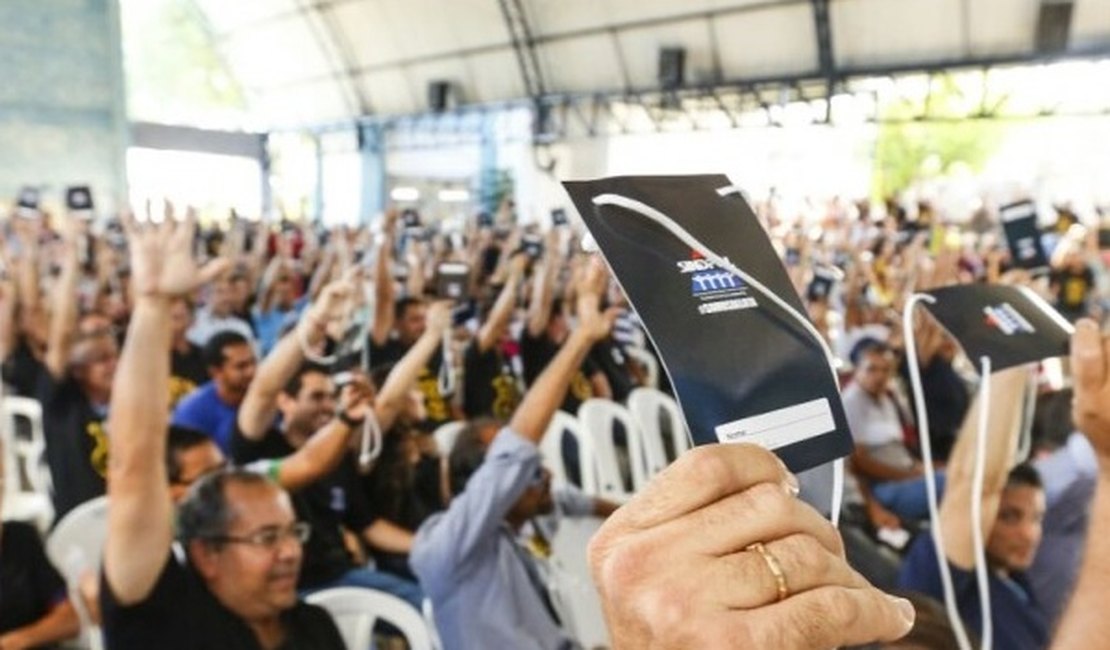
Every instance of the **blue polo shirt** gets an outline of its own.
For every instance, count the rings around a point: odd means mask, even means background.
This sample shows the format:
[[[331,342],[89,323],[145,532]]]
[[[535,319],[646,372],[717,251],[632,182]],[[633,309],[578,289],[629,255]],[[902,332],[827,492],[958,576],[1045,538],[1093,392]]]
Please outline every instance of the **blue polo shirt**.
[[[230,447],[231,435],[237,416],[237,408],[222,401],[218,394],[214,383],[209,381],[181,400],[175,408],[171,418],[171,424],[192,429],[206,434],[214,440],[226,456],[230,456]]]
[[[994,647],[1007,650],[1041,650],[1049,644],[1050,632],[1046,616],[1022,573],[1012,573],[1004,577],[991,570],[988,579],[994,640]],[[917,536],[904,562],[899,577],[899,587],[923,593],[943,602],[944,597],[933,539],[927,532]],[[983,620],[975,573],[962,570],[949,563],[958,609],[967,628],[981,637]]]

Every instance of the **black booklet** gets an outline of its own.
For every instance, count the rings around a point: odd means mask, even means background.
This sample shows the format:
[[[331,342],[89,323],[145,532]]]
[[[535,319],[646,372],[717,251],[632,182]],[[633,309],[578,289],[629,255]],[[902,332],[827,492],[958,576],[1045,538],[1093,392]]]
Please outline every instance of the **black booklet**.
[[[821,346],[803,326],[779,305],[732,273],[715,265],[659,224],[627,208],[593,203],[596,196],[612,193],[639,201],[667,215],[697,240],[768,288],[806,319],[805,308],[760,223],[740,194],[717,192],[731,183],[724,175],[623,177],[563,184],[661,356],[694,443],[752,442],[774,450],[794,472],[807,469],[851,453],[852,443],[833,373]]]
[[[1024,201],[1004,206],[1000,209],[1000,217],[1013,262],[1017,266],[1034,271],[1045,271],[1050,266],[1043,246],[1040,228],[1037,224],[1037,213],[1034,203],[1030,201]]]
[[[937,299],[935,303],[922,302],[927,309],[957,340],[977,368],[982,356],[990,357],[993,371],[1068,354],[1070,336],[1074,329],[1071,324],[1038,295],[1028,288],[1005,285],[970,284],[947,287],[925,292]]]

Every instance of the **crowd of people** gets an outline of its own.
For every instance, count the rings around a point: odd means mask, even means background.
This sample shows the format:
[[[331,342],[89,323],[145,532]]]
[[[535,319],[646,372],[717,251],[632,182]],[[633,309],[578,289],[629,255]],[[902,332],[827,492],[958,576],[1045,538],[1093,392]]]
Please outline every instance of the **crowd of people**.
[[[519,225],[508,204],[452,233],[393,209],[367,227],[349,228],[233,220],[222,228],[197,229],[195,215],[160,206],[97,224],[69,215],[14,217],[4,223],[0,288],[0,354],[6,391],[41,402],[55,523],[83,502],[108,496],[109,526],[101,573],[85,593],[109,648],[342,648],[335,624],[301,598],[334,586],[386,591],[421,610],[428,601],[445,648],[574,648],[546,587],[552,515],[609,517],[590,551],[615,648],[820,647],[884,641],[891,647],[958,647],[940,605],[944,597],[927,504],[920,435],[927,434],[943,471],[936,473],[945,559],[952,570],[959,613],[974,638],[991,619],[997,648],[1046,648],[1073,594],[1107,571],[1082,553],[1104,497],[1110,442],[1104,415],[1105,358],[1073,369],[1082,421],[1071,422],[1072,394],[1044,368],[1008,370],[993,381],[981,518],[972,523],[976,371],[937,322],[919,313],[911,342],[901,335],[901,307],[914,291],[962,283],[1012,283],[1035,289],[1069,319],[1104,315],[1107,277],[1096,228],[1084,232],[1065,209],[1045,241],[1054,248],[1052,268],[1037,274],[1013,264],[990,213],[959,226],[942,224],[924,203],[911,215],[892,204],[876,219],[866,205],[831,202],[817,219],[804,224],[761,202],[757,212],[817,326],[839,358],[845,409],[854,440],[840,531],[828,524],[827,500],[787,472],[772,454],[744,446],[696,449],[682,457],[625,507],[582,492],[573,435],[559,439],[570,482],[553,486],[538,449],[553,415],[595,397],[623,402],[650,374],[629,348],[652,353],[649,340],[601,261],[580,252],[581,231],[569,225]],[[76,635],[79,622],[63,581],[44,555],[38,530],[7,521],[0,530],[0,650],[44,646]],[[930,426],[921,432],[908,399],[907,345],[916,347]],[[992,610],[980,610],[974,570],[976,536],[986,539]],[[1072,354],[1100,352],[1097,330],[1084,321]],[[434,432],[453,421],[465,423],[450,449],[439,449]],[[1059,639],[1090,614],[1073,605]],[[1032,425],[1032,452],[1019,459],[1017,439]],[[1022,418],[1029,385],[1036,386],[1032,418]]]

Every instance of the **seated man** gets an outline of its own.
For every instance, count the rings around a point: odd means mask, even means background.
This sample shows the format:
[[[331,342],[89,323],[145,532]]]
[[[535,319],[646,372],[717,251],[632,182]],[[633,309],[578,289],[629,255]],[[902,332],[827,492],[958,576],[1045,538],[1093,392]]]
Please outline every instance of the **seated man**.
[[[352,413],[336,408],[333,380],[323,367],[306,365],[302,340],[313,346],[324,338],[324,324],[336,310],[341,316],[347,299],[336,295],[332,284],[327,286],[317,305],[309,310],[299,326],[302,331],[282,339],[264,361],[238,415],[232,442],[233,459],[240,464],[287,457],[303,446],[322,424],[337,417],[361,432],[365,415],[354,419]],[[371,547],[395,553],[408,553],[412,543],[412,533],[372,513],[360,481],[356,464],[351,454],[344,454],[329,473],[293,492],[293,503],[299,518],[313,523],[315,534],[306,547],[304,570],[300,576],[299,589],[308,592],[336,586],[357,586],[388,591],[420,609],[424,597],[416,583],[358,564],[347,549],[343,529],[353,531]],[[426,331],[399,361],[375,402],[372,416],[387,431],[400,411],[408,392],[451,321],[446,303],[432,306]]]
[[[1033,562],[1041,537],[1041,524],[1045,511],[1045,495],[1040,477],[1032,466],[1023,464],[1011,469],[1020,429],[1021,401],[1027,373],[1022,367],[994,374],[992,381],[982,495],[974,495],[972,479],[974,474],[979,403],[974,403],[955,445],[949,462],[947,489],[940,505],[939,522],[947,565],[951,571],[957,604],[963,620],[974,634],[982,636],[983,617],[974,569],[976,564],[970,511],[972,498],[982,499],[981,533],[985,543],[995,647],[1019,650],[1044,648],[1050,639],[1047,618],[1023,573]],[[931,535],[922,535],[912,544],[900,576],[900,585],[939,599],[944,598],[935,545]]]
[[[203,347],[203,355],[211,380],[181,400],[174,410],[171,420],[173,425],[201,431],[214,439],[224,453],[229,453],[231,434],[234,427],[237,412],[244,399],[256,370],[256,357],[252,344],[239,333],[228,330],[214,334]]]
[[[109,420],[111,453],[108,523],[100,594],[106,644],[112,650],[135,648],[271,650],[282,647],[342,650],[344,645],[332,620],[323,610],[297,602],[296,585],[307,528],[296,520],[288,497],[282,489],[256,473],[239,470],[215,472],[198,481],[182,505],[180,516],[184,558],[179,559],[171,552],[173,511],[164,461],[169,393],[169,355],[151,353],[170,347],[169,302],[189,292],[220,269],[216,264],[199,272],[191,256],[194,223],[177,224],[171,217],[158,226],[128,227],[137,298],[112,397]]]
[[[846,415],[856,446],[851,458],[851,465],[869,509],[883,508],[906,520],[923,520],[929,518],[922,464],[913,457],[903,441],[903,423],[899,408],[891,393],[889,383],[894,367],[894,359],[889,347],[873,339],[864,339],[855,346],[850,357],[856,369],[852,381],[844,390],[842,397]],[[936,480],[939,491],[943,491],[944,475],[939,473]],[[880,514],[871,519],[881,521],[885,518]]]
[[[605,272],[597,265],[579,279],[578,325],[545,371],[541,373],[504,429],[472,424],[460,434],[449,458],[451,488],[455,495],[446,511],[430,516],[418,530],[409,562],[434,605],[436,619],[446,650],[502,648],[572,648],[573,642],[561,628],[533,559],[513,538],[522,525],[536,515],[551,511],[553,505],[548,475],[542,468],[537,448],[552,416],[562,402],[571,380],[594,343],[607,334],[611,324],[598,310]]]

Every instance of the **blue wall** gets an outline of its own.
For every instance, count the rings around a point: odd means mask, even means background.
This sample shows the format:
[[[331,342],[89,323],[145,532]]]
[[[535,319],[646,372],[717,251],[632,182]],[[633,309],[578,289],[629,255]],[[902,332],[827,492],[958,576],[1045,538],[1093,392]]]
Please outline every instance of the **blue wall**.
[[[0,203],[10,202],[21,184],[45,184],[45,197],[59,201],[65,185],[81,183],[93,185],[99,209],[111,208],[125,190],[124,154],[127,140],[126,109],[120,40],[118,0],[0,0]]]

